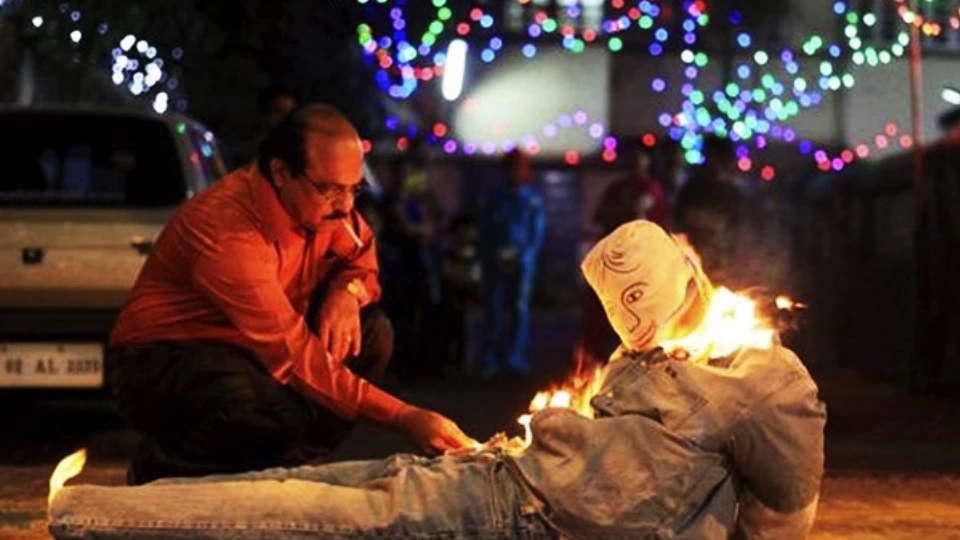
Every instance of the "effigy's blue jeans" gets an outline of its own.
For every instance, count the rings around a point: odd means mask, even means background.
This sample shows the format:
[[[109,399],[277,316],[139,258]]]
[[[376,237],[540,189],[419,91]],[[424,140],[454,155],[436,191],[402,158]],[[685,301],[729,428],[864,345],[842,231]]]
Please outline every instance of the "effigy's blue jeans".
[[[138,487],[68,486],[54,498],[50,508],[50,531],[57,539],[80,538],[89,539],[140,538],[161,539],[362,538],[436,538],[453,539],[554,538],[558,536],[539,518],[538,503],[514,478],[508,464],[499,456],[487,453],[469,456],[448,456],[432,459],[400,454],[381,461],[344,462],[316,467],[279,468],[245,474],[162,480]]]

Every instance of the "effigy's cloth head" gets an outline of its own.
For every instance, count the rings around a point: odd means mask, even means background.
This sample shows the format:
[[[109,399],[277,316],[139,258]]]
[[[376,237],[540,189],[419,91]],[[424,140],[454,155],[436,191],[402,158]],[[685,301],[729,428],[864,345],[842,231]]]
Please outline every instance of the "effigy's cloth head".
[[[695,298],[709,295],[710,283],[703,274],[696,256],[691,249],[680,244],[655,223],[644,220],[636,220],[620,226],[594,246],[581,263],[581,270],[588,283],[600,299],[611,325],[627,349],[637,351],[647,350],[664,341],[672,338],[675,324]]]

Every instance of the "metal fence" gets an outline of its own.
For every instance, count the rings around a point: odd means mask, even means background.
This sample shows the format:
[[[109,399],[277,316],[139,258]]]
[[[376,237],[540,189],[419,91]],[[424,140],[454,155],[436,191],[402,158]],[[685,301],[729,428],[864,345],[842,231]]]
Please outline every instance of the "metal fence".
[[[808,182],[795,209],[794,247],[802,289],[812,304],[807,344],[813,353],[831,362],[852,367],[878,377],[920,389],[960,383],[960,216],[956,209],[960,207],[960,141],[947,139],[926,149],[924,157],[924,187],[919,208],[915,204],[912,155],[904,154],[858,168],[845,175],[818,178]]]

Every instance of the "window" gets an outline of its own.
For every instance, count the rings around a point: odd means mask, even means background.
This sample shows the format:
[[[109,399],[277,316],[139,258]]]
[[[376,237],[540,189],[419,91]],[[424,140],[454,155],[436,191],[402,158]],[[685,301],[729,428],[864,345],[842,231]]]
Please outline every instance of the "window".
[[[58,113],[25,111],[0,115],[0,132],[8,134],[0,148],[0,206],[86,206],[163,207],[174,206],[186,198],[186,184],[171,130],[159,120],[91,113]]]
[[[524,32],[529,25],[533,23],[537,14],[543,12],[552,18],[556,19],[561,26],[571,26],[580,31],[587,30],[599,31],[603,22],[604,0],[507,0],[505,4],[505,18],[508,30],[516,32]]]
[[[202,180],[203,187],[207,187],[226,174],[226,169],[221,156],[216,139],[211,132],[191,126],[187,130],[191,146],[191,164],[197,168],[199,178]]]

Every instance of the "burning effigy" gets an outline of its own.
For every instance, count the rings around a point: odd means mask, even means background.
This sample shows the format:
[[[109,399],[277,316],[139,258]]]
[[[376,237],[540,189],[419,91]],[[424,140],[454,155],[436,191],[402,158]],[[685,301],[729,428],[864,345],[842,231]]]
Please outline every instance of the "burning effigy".
[[[798,357],[777,340],[776,323],[753,295],[712,287],[689,249],[651,222],[635,221],[620,227],[591,250],[580,268],[600,299],[622,345],[603,368],[581,370],[566,382],[536,394],[522,417],[523,436],[499,435],[471,452],[431,458],[400,454],[384,460],[277,469],[207,478],[165,480],[137,487],[62,486],[66,473],[51,482],[50,531],[58,538],[118,538],[171,536],[191,538],[290,536],[306,534],[319,538],[446,536],[470,535],[503,538],[623,538],[656,537],[727,538],[739,532],[748,537],[804,538],[815,515],[823,466],[824,404],[817,398],[817,387]],[[764,302],[785,309],[799,306],[785,297]],[[78,470],[67,462],[60,472]]]
[[[668,356],[700,364],[728,356],[739,350],[747,348],[767,350],[775,344],[781,324],[776,312],[760,310],[757,303],[763,302],[770,304],[779,312],[792,312],[807,306],[784,295],[773,296],[768,293],[742,292],[736,293],[724,287],[715,288],[700,268],[700,258],[683,235],[671,235],[687,259],[698,288],[706,297],[704,315],[698,326],[681,337],[662,340],[657,344]],[[605,370],[601,367],[596,367],[585,373],[577,371],[568,381],[537,393],[530,403],[528,412],[517,418],[524,431],[523,436],[510,438],[504,433],[499,433],[490,440],[478,447],[479,451],[497,448],[513,454],[521,453],[531,445],[533,436],[530,427],[533,414],[550,408],[571,410],[586,418],[594,418],[594,412],[591,401],[601,389]],[[625,352],[621,349],[614,354],[613,361]]]

